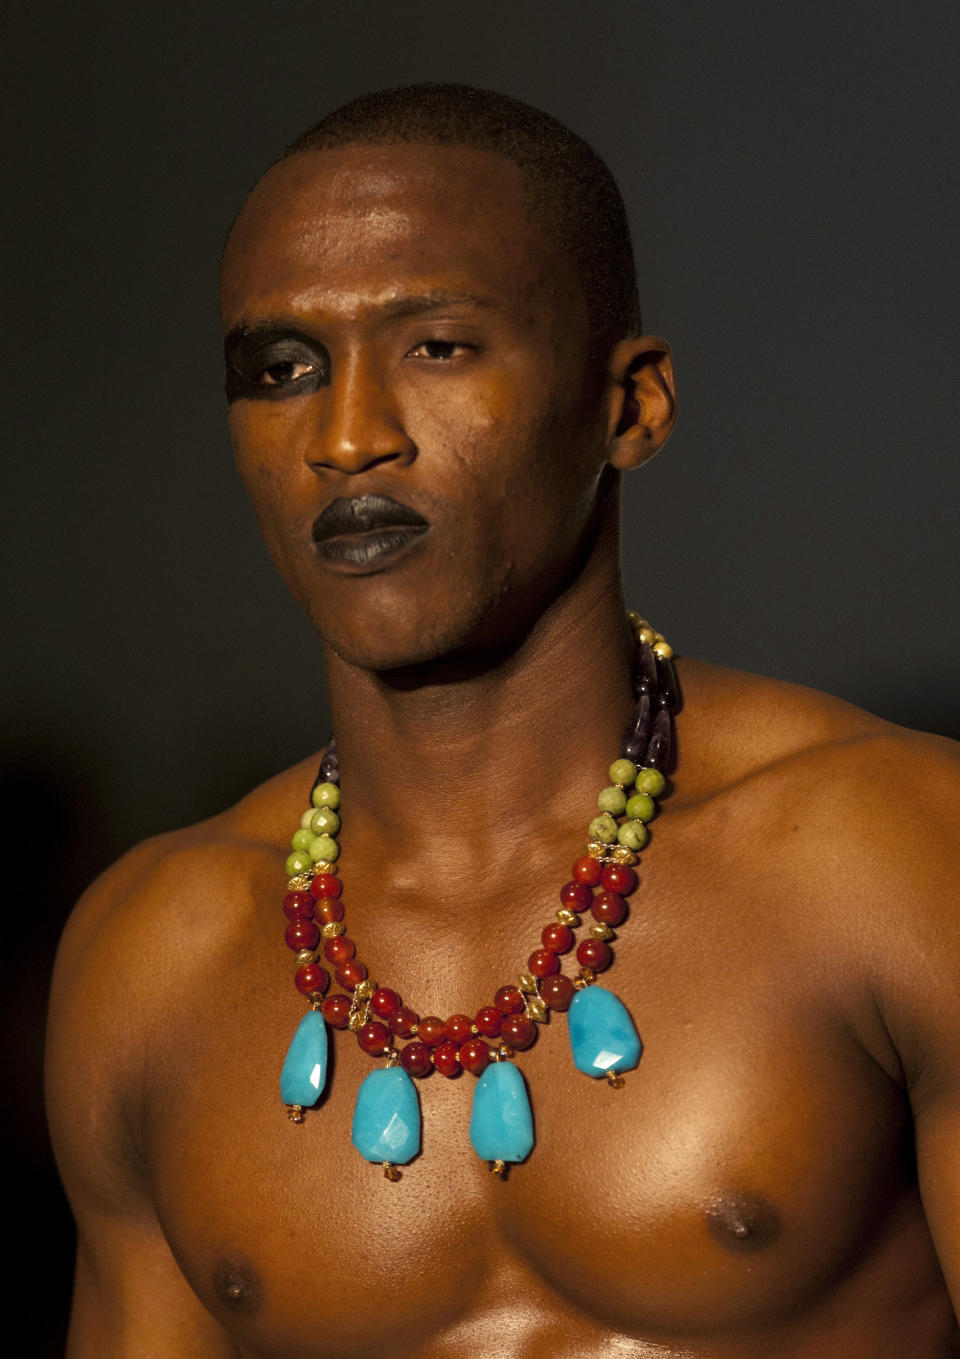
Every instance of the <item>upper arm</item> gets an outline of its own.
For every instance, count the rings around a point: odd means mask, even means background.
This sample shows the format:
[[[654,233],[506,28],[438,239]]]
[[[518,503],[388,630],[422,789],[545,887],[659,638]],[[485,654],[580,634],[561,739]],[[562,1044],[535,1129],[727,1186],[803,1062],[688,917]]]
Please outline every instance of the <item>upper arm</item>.
[[[142,849],[93,888],[74,913],[59,950],[52,992],[47,1051],[47,1101],[53,1146],[78,1227],[78,1258],[68,1354],[74,1359],[191,1359],[236,1359],[237,1350],[193,1292],[174,1259],[155,1214],[134,1134],[135,1107],[144,1069],[146,1021],[136,973],[145,948],[135,937],[143,919],[124,905],[142,869]]]

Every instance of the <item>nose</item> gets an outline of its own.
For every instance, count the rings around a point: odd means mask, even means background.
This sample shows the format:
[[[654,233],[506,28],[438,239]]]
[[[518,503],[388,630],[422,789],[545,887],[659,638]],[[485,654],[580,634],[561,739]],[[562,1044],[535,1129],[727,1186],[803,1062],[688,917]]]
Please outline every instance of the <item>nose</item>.
[[[415,456],[416,446],[404,429],[398,401],[369,357],[355,353],[339,363],[322,395],[321,415],[307,453],[307,461],[314,470],[327,469],[353,475],[385,461],[396,460],[408,462]]]

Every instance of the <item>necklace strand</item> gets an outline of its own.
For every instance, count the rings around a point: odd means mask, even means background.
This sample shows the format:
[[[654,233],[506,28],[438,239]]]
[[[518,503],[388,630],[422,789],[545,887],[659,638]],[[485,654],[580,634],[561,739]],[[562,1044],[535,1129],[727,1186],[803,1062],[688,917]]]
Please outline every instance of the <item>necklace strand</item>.
[[[626,899],[637,887],[636,863],[649,838],[648,824],[667,785],[664,773],[672,749],[672,713],[680,700],[670,645],[647,621],[631,611],[627,616],[636,640],[634,679],[636,702],[621,743],[620,756],[609,768],[610,785],[602,790],[588,828],[587,850],[572,863],[571,879],[560,888],[560,905],[515,983],[504,984],[474,1015],[422,1016],[404,1004],[398,992],[373,981],[346,932],[342,882],[338,870],[340,818],[339,763],[334,739],[328,745],[286,864],[288,883],[282,906],[287,922],[284,939],[296,956],[295,983],[317,1020],[301,1022],[285,1066],[283,1086],[305,1023],[311,1025],[314,1042],[322,1036],[323,1060],[314,1063],[308,1097],[291,1099],[281,1090],[291,1122],[303,1123],[305,1107],[319,1098],[325,1076],[326,1039],[321,1019],[334,1028],[354,1032],[361,1050],[418,1079],[437,1071],[450,1078],[465,1070],[480,1078],[491,1064],[507,1062],[536,1041],[538,1030],[554,1012],[562,1012],[612,964],[614,931],[627,914]],[[623,1071],[639,1061],[640,1045],[636,1037],[636,1059],[613,1061],[602,1070],[589,1066],[589,1075],[604,1075],[613,1089],[624,1085]],[[576,945],[576,977],[563,973],[561,960]],[[586,936],[577,944],[575,933],[588,911],[593,918]],[[396,1164],[379,1160],[388,1179],[401,1177]],[[490,1169],[503,1176],[506,1160],[492,1156]],[[331,979],[321,954],[339,990],[325,996]],[[618,1000],[603,992],[622,1011],[631,1029],[633,1024]]]

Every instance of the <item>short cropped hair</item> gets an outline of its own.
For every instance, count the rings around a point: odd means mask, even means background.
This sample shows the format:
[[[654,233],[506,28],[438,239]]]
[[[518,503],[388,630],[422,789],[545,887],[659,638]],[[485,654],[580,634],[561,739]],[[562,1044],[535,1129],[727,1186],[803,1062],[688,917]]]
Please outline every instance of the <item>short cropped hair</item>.
[[[278,158],[279,162],[303,153],[350,145],[404,143],[468,145],[494,152],[517,165],[523,176],[532,214],[545,233],[571,256],[586,297],[592,344],[607,349],[620,339],[641,334],[641,321],[630,229],[620,191],[606,163],[583,139],[550,115],[507,95],[459,84],[426,82],[368,93],[337,108],[299,136]]]

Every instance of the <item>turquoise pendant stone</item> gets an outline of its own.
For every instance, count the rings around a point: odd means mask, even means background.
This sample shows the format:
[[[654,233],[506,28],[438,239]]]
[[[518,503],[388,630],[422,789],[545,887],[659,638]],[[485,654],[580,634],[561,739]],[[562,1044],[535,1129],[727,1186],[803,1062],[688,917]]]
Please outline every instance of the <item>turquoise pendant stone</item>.
[[[281,1097],[284,1104],[308,1107],[314,1105],[325,1088],[328,1040],[325,1021],[320,1010],[308,1010],[300,1022],[288,1050],[281,1074]]]
[[[490,1064],[477,1082],[473,1098],[470,1125],[470,1141],[478,1157],[488,1161],[521,1162],[528,1156],[534,1145],[532,1113],[524,1079],[520,1071],[509,1060]]]
[[[574,1064],[578,1070],[592,1077],[603,1077],[608,1071],[621,1072],[637,1067],[642,1050],[642,1044],[629,1012],[617,997],[600,986],[590,985],[576,992],[568,1012],[568,1029]]]
[[[419,1152],[421,1139],[421,1117],[418,1097],[413,1081],[401,1066],[376,1069],[364,1079],[359,1088],[354,1112],[351,1139],[354,1146],[366,1160],[376,1163],[406,1164]]]

